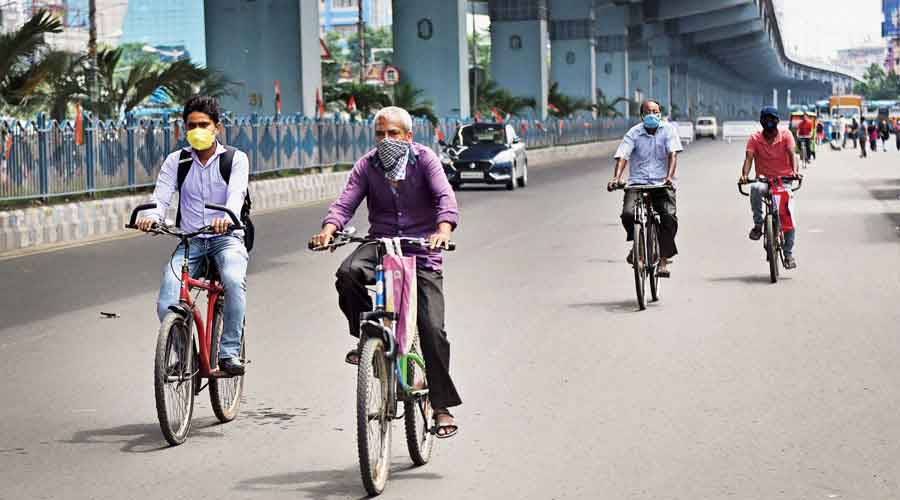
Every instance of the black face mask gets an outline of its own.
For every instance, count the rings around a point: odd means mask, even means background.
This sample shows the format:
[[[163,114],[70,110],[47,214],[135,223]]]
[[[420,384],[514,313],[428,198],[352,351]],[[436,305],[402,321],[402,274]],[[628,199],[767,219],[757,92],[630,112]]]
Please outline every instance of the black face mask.
[[[765,131],[770,132],[776,129],[777,129],[778,123],[780,123],[776,120],[772,120],[770,119],[768,120],[762,120],[761,123]]]

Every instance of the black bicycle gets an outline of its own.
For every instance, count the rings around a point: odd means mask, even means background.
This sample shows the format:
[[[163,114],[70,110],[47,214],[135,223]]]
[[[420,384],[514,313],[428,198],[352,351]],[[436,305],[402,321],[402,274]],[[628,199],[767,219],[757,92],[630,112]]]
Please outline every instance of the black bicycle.
[[[659,265],[660,261],[659,228],[661,223],[660,216],[653,207],[651,195],[653,191],[668,189],[668,186],[648,186],[640,185],[628,186],[624,184],[618,184],[609,191],[622,190],[629,192],[638,192],[640,196],[636,196],[633,209],[634,223],[634,241],[630,260],[634,271],[635,287],[638,304],[640,311],[646,309],[646,285],[648,280],[650,285],[651,300],[655,302],[659,300]]]
[[[772,192],[778,177],[771,177],[759,176],[755,179],[750,179],[745,183],[738,182],[738,191],[745,196],[751,195],[743,190],[743,185],[758,182],[766,183],[770,189],[762,195],[765,208],[763,227],[764,247],[769,267],[771,283],[776,283],[780,274],[779,263],[784,266],[784,255],[783,251],[784,237],[778,212],[778,207],[773,203]],[[780,176],[781,183],[790,183],[797,182],[796,186],[790,187],[793,193],[802,187],[802,177],[792,176]]]
[[[357,377],[357,444],[361,477],[366,490],[371,496],[379,495],[385,488],[390,471],[392,420],[404,419],[408,452],[414,464],[420,467],[428,462],[432,453],[436,429],[432,424],[434,413],[428,397],[429,393],[424,361],[417,330],[409,343],[409,349],[404,354],[397,341],[397,315],[386,298],[385,270],[381,262],[390,249],[397,252],[399,244],[429,248],[429,241],[424,238],[386,238],[356,237],[354,227],[335,233],[334,242],[321,247],[309,246],[312,251],[332,250],[350,243],[376,246],[376,259],[373,310],[360,314],[360,354]],[[455,243],[450,242],[446,250],[455,250]],[[398,402],[403,402],[403,413],[398,412]],[[410,294],[418,293],[413,289]]]

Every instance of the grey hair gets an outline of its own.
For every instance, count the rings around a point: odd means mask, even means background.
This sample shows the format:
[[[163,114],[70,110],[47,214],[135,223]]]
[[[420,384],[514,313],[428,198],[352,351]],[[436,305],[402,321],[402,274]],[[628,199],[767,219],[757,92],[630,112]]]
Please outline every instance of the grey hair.
[[[403,127],[405,132],[410,132],[412,129],[412,119],[408,111],[400,107],[394,106],[388,106],[380,109],[376,114],[372,123],[376,123],[380,120],[386,120],[391,122],[395,121],[400,123]]]

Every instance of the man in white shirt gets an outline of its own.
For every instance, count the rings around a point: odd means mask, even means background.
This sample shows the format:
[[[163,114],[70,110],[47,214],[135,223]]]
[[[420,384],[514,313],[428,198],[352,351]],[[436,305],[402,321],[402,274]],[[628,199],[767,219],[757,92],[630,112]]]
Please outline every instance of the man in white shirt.
[[[246,305],[246,288],[245,279],[249,256],[243,241],[243,231],[227,232],[232,223],[226,214],[204,208],[206,204],[224,205],[236,215],[241,214],[249,183],[249,160],[245,153],[219,144],[215,137],[221,129],[218,102],[212,97],[194,96],[185,103],[183,114],[184,125],[190,147],[171,153],[164,162],[159,174],[152,200],[158,207],[137,221],[138,228],[147,231],[163,218],[175,192],[179,190],[179,227],[188,232],[199,230],[208,225],[214,228],[216,235],[202,235],[192,239],[189,245],[189,266],[191,275],[196,276],[207,259],[215,262],[224,288],[224,308],[223,329],[219,352],[219,369],[233,375],[243,375],[244,368],[240,355],[240,345]],[[168,314],[170,306],[179,304],[180,278],[178,274],[183,257],[183,249],[179,248],[164,268],[157,309],[160,322]],[[191,163],[183,178],[179,179],[179,163]]]

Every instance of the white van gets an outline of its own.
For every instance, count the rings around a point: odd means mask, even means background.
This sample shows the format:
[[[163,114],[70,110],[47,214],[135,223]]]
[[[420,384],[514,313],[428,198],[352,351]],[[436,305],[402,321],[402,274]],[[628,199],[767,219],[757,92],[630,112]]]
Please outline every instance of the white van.
[[[712,116],[701,116],[696,120],[695,129],[695,136],[698,138],[706,136],[715,139],[718,134],[718,127],[716,118]]]

